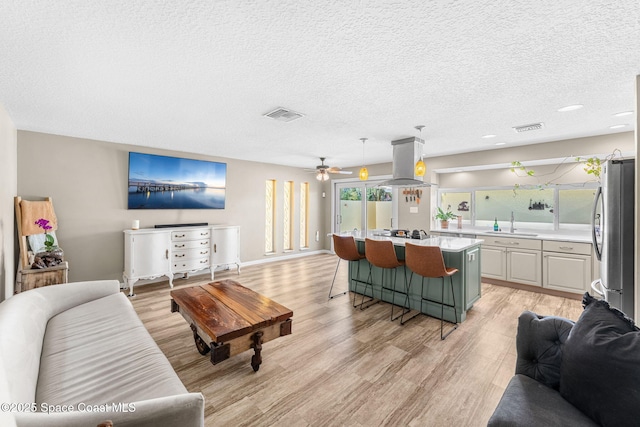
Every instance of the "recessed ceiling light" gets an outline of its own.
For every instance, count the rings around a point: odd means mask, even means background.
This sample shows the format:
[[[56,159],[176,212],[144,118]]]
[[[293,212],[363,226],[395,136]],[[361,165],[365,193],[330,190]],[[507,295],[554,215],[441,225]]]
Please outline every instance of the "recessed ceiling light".
[[[556,111],[561,112],[565,112],[577,110],[583,108],[583,105],[581,104],[573,104],[575,105],[571,105],[560,108]]]
[[[480,138],[486,139],[493,138],[497,136],[498,135],[492,134],[486,134],[488,135],[484,135]]]
[[[621,112],[614,114],[612,116],[619,117],[630,115],[634,113],[634,111],[623,111],[625,112]]]
[[[620,124],[616,125],[613,125],[608,128],[612,129],[617,129],[622,128],[627,126],[627,124]]]
[[[506,145],[506,143],[504,142],[499,142],[494,145],[499,146]]]

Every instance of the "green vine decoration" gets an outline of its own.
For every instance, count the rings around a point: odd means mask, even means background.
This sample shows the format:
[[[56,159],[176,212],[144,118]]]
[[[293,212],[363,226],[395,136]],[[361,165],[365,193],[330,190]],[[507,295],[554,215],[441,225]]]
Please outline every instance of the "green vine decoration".
[[[575,166],[556,176],[559,168],[568,161],[569,157],[567,157],[555,167],[553,171],[545,174],[537,175],[534,170],[526,167],[519,161],[512,161],[510,171],[519,177],[530,178],[536,178],[538,182],[535,187],[539,189],[542,189],[554,184],[555,181],[567,174],[580,165],[583,165],[583,169],[587,175],[592,176],[594,180],[599,181],[602,173],[602,164],[608,160],[618,157],[622,157],[622,152],[618,149],[614,149],[612,153],[602,159],[595,157],[584,158],[578,157],[574,159],[576,163]],[[539,179],[548,176],[552,178],[543,182]],[[520,184],[514,184],[514,192],[520,188]]]

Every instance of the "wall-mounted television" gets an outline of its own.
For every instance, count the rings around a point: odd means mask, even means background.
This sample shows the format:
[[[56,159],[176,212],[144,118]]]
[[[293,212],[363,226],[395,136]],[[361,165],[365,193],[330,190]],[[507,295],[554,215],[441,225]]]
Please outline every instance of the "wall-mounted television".
[[[130,152],[129,157],[128,180],[128,209],[224,209],[226,194],[226,163],[214,162],[149,154]]]

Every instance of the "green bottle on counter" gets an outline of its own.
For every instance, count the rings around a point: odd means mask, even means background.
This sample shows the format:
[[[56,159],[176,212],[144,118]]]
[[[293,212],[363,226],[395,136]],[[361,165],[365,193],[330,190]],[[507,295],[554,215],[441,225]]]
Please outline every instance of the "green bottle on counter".
[[[499,226],[497,220],[497,216],[495,219],[494,225],[493,227],[494,231],[499,231]]]

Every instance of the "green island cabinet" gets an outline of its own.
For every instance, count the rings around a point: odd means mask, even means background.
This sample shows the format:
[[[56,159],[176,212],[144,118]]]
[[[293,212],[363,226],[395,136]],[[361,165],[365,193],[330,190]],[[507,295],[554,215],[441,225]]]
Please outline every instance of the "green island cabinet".
[[[442,295],[442,278],[424,278],[424,289],[422,289],[422,277],[413,273],[406,267],[398,267],[397,271],[381,269],[370,264],[367,259],[349,262],[349,290],[358,294],[355,300],[358,304],[363,293],[367,296],[400,305],[404,304],[406,295],[382,289],[382,280],[384,275],[385,287],[389,287],[396,275],[396,289],[404,288],[404,275],[406,275],[409,286],[409,307],[439,319],[442,305],[422,300],[421,292],[431,300],[441,301],[443,297],[446,303],[451,304],[453,300],[450,289],[449,278],[445,277],[444,295]],[[393,242],[398,259],[404,260],[405,249],[404,244],[408,242],[415,244],[429,246],[437,246],[441,248],[446,266],[460,270],[452,276],[458,323],[466,320],[466,314],[481,297],[481,240],[469,238],[447,237],[435,237],[418,240],[382,236],[370,233],[366,237],[381,240],[389,240]],[[359,252],[365,254],[365,236],[353,232]],[[454,309],[444,306],[444,320],[453,321]],[[372,286],[365,286],[369,276],[370,268]]]

